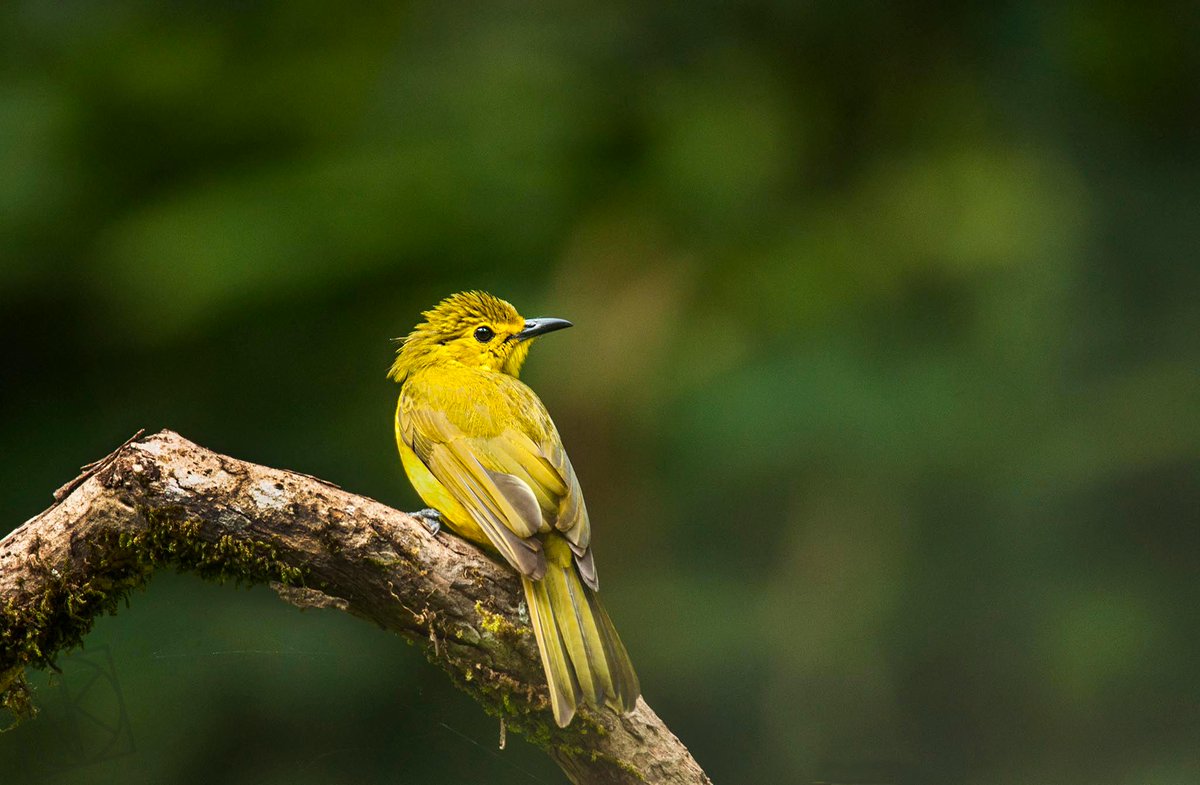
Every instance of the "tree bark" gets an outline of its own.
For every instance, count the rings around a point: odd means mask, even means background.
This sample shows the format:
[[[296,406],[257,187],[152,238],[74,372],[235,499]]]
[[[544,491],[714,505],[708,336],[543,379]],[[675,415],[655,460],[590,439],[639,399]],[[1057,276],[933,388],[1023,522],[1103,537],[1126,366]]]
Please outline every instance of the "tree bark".
[[[52,667],[56,654],[79,644],[97,614],[115,611],[129,590],[143,583],[155,568],[171,565],[209,577],[270,583],[284,600],[299,606],[336,608],[422,642],[427,657],[506,726],[544,749],[574,783],[648,783],[695,784],[711,782],[684,747],[643,700],[629,716],[584,709],[568,729],[557,729],[550,714],[543,673],[516,575],[469,543],[447,533],[432,537],[418,519],[310,476],[251,464],[209,451],[168,430],[143,438],[135,437],[56,492],[54,504],[0,541],[0,703],[19,713],[31,713],[23,675],[25,666]]]

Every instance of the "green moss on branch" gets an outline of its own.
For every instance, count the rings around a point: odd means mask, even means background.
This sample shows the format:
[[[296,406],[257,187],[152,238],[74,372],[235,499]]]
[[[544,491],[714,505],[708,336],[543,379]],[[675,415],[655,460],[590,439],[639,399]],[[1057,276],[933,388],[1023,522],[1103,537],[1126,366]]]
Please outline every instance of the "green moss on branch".
[[[0,606],[0,674],[0,704],[19,720],[34,711],[23,675],[24,666],[53,667],[56,655],[79,646],[99,615],[114,613],[133,589],[143,586],[157,568],[169,565],[214,580],[250,584],[273,581],[288,585],[304,585],[306,570],[280,560],[277,547],[271,542],[222,535],[214,539],[205,538],[202,522],[187,518],[182,508],[138,509],[143,526],[132,530],[103,529],[89,541],[80,543],[83,555],[70,563],[39,566],[40,586],[19,596],[6,598]]]

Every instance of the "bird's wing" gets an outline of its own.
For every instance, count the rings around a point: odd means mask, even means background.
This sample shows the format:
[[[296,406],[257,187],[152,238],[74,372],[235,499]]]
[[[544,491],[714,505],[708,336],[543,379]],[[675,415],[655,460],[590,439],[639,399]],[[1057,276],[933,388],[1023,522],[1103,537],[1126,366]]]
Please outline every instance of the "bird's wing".
[[[410,401],[402,409],[402,436],[431,473],[467,510],[495,548],[521,573],[538,580],[547,569],[536,534],[559,530],[570,543],[585,582],[595,587],[595,570],[589,547],[590,530],[580,488],[547,414],[543,421],[549,428],[544,434],[541,420],[531,428],[513,426],[487,437],[470,436],[442,410]],[[532,430],[543,439],[535,440],[525,430]]]
[[[558,498],[558,510],[553,526],[564,535],[571,547],[584,582],[594,590],[598,590],[598,581],[590,546],[590,522],[579,483],[557,432],[547,415],[548,429],[537,447],[539,453],[550,465],[562,480],[565,490]]]

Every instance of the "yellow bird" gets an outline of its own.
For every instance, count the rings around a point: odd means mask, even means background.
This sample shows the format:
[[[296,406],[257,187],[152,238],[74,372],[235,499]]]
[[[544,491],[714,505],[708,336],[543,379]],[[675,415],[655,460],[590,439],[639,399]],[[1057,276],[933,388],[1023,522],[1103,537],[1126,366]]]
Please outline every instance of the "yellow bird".
[[[402,344],[388,375],[402,385],[395,416],[395,433],[405,473],[424,502],[439,513],[455,532],[497,553],[520,574],[548,685],[555,721],[565,728],[581,701],[596,708],[605,704],[624,714],[632,711],[640,692],[638,679],[613,624],[597,598],[598,582],[591,547],[591,527],[579,484],[550,415],[536,394],[517,377],[535,337],[572,325],[557,318],[524,319],[511,304],[486,293],[474,291],[451,295],[429,311]]]

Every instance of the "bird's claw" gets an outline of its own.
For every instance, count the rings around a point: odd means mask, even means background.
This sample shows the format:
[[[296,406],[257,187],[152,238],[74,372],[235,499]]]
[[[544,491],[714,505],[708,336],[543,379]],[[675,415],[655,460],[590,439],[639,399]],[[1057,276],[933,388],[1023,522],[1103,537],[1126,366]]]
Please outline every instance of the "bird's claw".
[[[442,525],[442,518],[441,514],[438,510],[431,508],[426,508],[411,514],[411,515],[421,521],[432,537],[435,536],[441,531]]]

